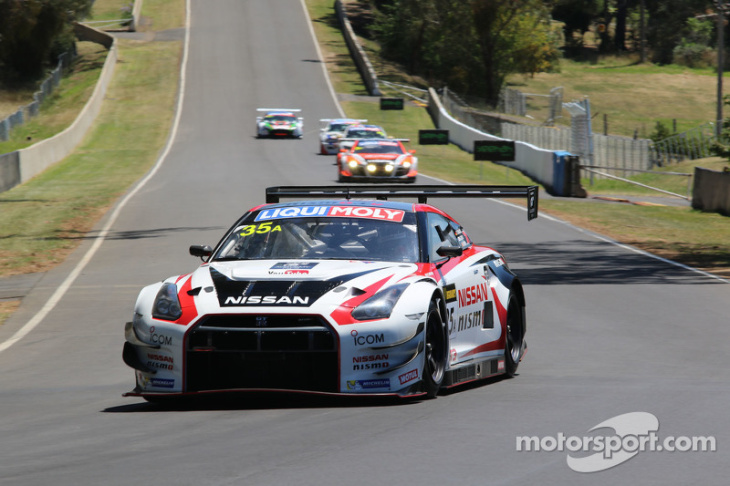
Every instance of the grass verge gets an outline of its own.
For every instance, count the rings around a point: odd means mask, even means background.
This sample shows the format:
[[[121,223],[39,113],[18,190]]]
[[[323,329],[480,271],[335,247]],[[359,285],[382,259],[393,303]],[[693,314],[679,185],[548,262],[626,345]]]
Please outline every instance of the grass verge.
[[[173,115],[182,42],[150,42],[118,40],[119,61],[106,98],[114,101],[105,103],[93,129],[75,153],[26,183],[0,195],[0,276],[44,271],[63,260],[117,199],[122,194],[152,166],[168,135]],[[151,5],[165,3],[172,10],[184,4],[184,0],[150,0]],[[65,112],[78,112],[80,103],[76,102]],[[52,114],[45,113],[38,117],[39,126]]]

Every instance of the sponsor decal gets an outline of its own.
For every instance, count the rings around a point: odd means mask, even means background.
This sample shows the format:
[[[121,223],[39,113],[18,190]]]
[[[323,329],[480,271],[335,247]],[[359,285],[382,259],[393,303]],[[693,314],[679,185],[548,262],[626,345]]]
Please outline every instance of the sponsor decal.
[[[386,352],[385,354],[381,354],[361,356],[357,356],[353,357],[353,363],[363,363],[367,362],[387,360],[389,356]]]
[[[403,385],[418,378],[418,369],[414,369],[410,371],[401,375],[400,374],[398,378],[399,380],[401,385]]]
[[[296,296],[291,297],[287,296],[228,296],[222,305],[227,306],[238,305],[242,306],[255,305],[291,305],[309,305],[309,296],[304,297]]]
[[[173,370],[173,365],[174,361],[172,357],[153,353],[147,353],[148,362],[146,363],[147,367],[154,369]]]
[[[462,289],[458,290],[458,299],[459,307],[467,306],[488,300],[488,283],[480,283],[482,284],[475,285]]]
[[[482,326],[482,310],[470,312],[463,314],[459,314],[458,318],[454,318],[454,314],[450,313],[449,324],[449,335],[450,335],[470,329]]]
[[[150,340],[153,344],[166,345],[172,345],[172,337],[166,335],[160,334],[155,333],[155,326],[150,326]]]
[[[393,209],[357,206],[301,206],[297,207],[291,207],[260,210],[254,221],[262,221],[274,219],[279,219],[303,217],[309,216],[342,217],[356,217],[360,218],[381,220],[395,222],[402,222],[405,212],[406,211]]]
[[[278,269],[291,270],[310,270],[319,264],[316,262],[278,262],[271,267],[272,270]]]
[[[388,356],[387,352],[386,354],[382,354],[353,357],[353,371],[357,371],[381,369],[386,369],[389,367]]]
[[[309,274],[309,270],[269,270],[268,273],[270,275],[307,275]]]
[[[457,359],[458,355],[457,350],[452,348],[450,351],[450,360],[451,362],[455,362]]]
[[[173,388],[175,383],[174,379],[152,378],[150,381],[150,385],[155,387],[166,388]]]
[[[504,359],[499,359],[498,361],[497,368],[498,372],[504,372],[505,370],[505,363]]]
[[[350,390],[379,389],[390,389],[390,379],[376,379],[374,380],[347,380],[347,389]]]
[[[383,333],[377,334],[359,334],[357,330],[351,331],[351,336],[353,337],[354,345],[357,346],[380,344],[385,343],[384,335]]]
[[[455,284],[450,284],[443,287],[446,304],[447,303],[455,302],[457,299],[457,295],[456,288]]]

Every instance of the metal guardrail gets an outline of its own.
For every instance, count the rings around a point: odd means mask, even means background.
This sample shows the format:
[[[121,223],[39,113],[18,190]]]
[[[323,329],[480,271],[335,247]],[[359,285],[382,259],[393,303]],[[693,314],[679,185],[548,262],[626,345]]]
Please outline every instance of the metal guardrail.
[[[40,113],[40,106],[46,98],[50,96],[60,83],[64,69],[68,67],[76,56],[75,48],[59,56],[57,66],[40,85],[38,90],[33,95],[34,101],[26,105],[22,106],[15,112],[0,121],[0,141],[7,141],[13,128],[22,125]]]

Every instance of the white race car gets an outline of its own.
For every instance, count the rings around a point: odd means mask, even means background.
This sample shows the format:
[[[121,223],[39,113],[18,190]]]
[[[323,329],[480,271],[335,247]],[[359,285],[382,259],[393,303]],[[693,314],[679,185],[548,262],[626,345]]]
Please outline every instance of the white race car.
[[[270,138],[278,137],[301,138],[303,134],[303,118],[296,115],[302,110],[296,109],[280,109],[260,108],[256,111],[266,113],[262,116],[256,116],[256,136],[259,138],[272,137]]]
[[[336,119],[322,119],[319,121],[325,125],[321,128],[320,139],[320,154],[325,155],[332,155],[339,153],[339,140],[343,137],[344,133],[348,126],[365,123],[368,120],[360,119],[338,118]]]
[[[125,325],[124,362],[135,370],[136,387],[125,396],[140,396],[151,401],[209,393],[281,390],[320,394],[364,394],[435,397],[440,389],[502,374],[512,377],[526,350],[525,294],[521,283],[498,251],[474,243],[454,219],[425,201],[433,197],[528,198],[528,220],[537,216],[537,186],[377,186],[347,186],[277,187],[267,189],[267,203],[247,211],[215,246],[191,246],[190,253],[205,260],[193,273],[175,276],[144,288],[137,299],[132,320]],[[388,198],[416,198],[419,203],[391,202]],[[299,202],[280,202],[280,198],[296,198]]]

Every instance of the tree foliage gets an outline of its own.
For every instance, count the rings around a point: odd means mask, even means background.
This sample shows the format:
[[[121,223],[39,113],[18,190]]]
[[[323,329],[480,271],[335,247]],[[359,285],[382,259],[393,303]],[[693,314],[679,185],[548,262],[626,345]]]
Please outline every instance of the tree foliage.
[[[433,84],[446,85],[458,92],[482,96],[492,103],[496,102],[506,76],[513,73],[534,73],[550,69],[557,62],[559,41],[550,21],[549,12],[541,0],[393,0],[380,2],[380,11],[373,29],[381,45],[383,55],[404,65],[411,72],[425,77]]]
[[[7,83],[21,83],[37,78],[43,71],[49,62],[54,62],[53,57],[68,49],[73,41],[71,21],[86,17],[90,12],[94,0],[0,0],[0,81]]]

